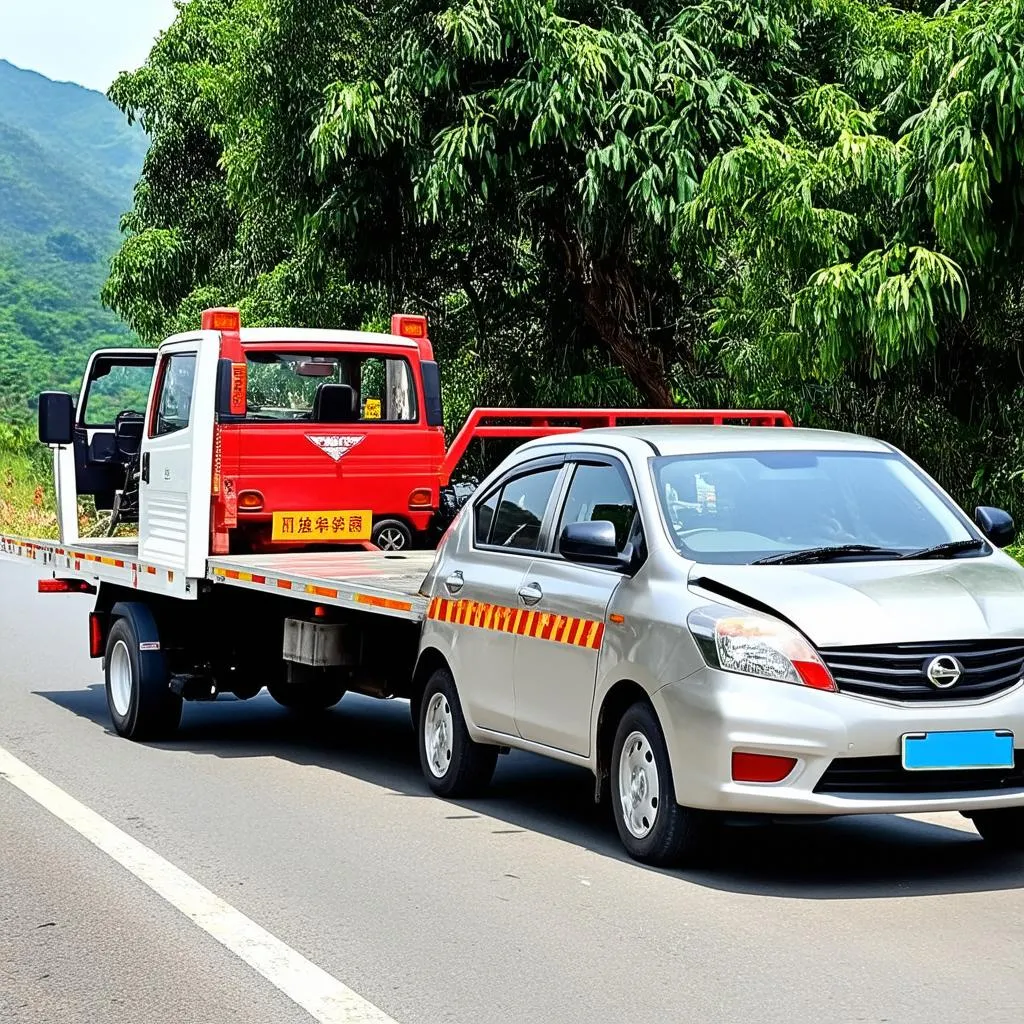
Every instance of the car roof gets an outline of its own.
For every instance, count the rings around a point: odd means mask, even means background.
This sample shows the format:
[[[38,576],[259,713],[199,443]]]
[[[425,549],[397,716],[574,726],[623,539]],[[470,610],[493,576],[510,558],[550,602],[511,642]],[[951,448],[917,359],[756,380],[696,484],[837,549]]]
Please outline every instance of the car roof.
[[[879,452],[891,452],[890,446],[876,439],[856,434],[833,431],[801,428],[692,425],[672,425],[632,426],[586,430],[578,433],[538,439],[528,443],[524,448],[584,446],[594,444],[626,450],[636,441],[645,442],[663,456],[751,451],[800,450]]]

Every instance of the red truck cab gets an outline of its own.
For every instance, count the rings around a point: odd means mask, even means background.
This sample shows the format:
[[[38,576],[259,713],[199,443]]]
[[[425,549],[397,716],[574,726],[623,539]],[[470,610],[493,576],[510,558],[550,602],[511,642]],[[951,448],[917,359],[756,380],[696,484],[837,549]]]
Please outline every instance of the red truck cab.
[[[370,541],[387,550],[407,548],[425,535],[439,506],[439,472],[446,453],[438,373],[424,317],[394,316],[391,334],[275,328],[241,330],[234,310],[213,310],[204,315],[204,328],[222,331],[222,361],[232,365],[224,371],[214,441],[213,553],[255,551]],[[236,401],[244,380],[244,407]]]

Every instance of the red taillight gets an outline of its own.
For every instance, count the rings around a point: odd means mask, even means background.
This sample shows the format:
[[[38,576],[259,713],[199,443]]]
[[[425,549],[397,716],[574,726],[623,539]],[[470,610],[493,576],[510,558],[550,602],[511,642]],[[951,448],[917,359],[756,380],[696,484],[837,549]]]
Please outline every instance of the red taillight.
[[[100,614],[94,612],[89,614],[89,650],[91,658],[99,658],[103,656],[105,651],[105,639],[102,618]]]
[[[790,774],[798,762],[795,758],[773,755],[738,752],[732,753],[732,779],[738,782],[771,783],[781,782]]]
[[[40,579],[37,584],[39,593],[71,593],[96,594],[96,588],[85,580],[75,579],[65,579],[56,578],[52,579]]]
[[[238,497],[238,509],[248,511],[261,511],[264,505],[264,498],[261,492],[254,490],[248,490],[240,493]]]
[[[410,493],[409,500],[409,509],[426,508],[432,507],[432,493],[430,489],[426,488],[419,488]]]

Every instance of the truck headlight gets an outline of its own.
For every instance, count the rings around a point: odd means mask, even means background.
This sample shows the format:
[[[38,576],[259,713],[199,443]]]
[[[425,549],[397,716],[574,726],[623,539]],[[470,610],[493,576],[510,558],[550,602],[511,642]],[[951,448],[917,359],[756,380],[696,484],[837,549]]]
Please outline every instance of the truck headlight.
[[[706,662],[711,666],[727,671],[835,692],[837,687],[829,671],[815,650],[801,634],[783,622],[765,615],[709,606],[692,611],[687,618],[687,624]]]

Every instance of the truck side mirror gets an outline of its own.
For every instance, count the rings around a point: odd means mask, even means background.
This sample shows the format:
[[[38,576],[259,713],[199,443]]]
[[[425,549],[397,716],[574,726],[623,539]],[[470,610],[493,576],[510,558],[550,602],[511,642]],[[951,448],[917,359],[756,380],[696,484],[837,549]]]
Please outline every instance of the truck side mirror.
[[[71,395],[63,392],[44,392],[39,395],[38,416],[38,430],[39,440],[44,444],[51,446],[64,446],[74,442],[74,405]]]
[[[1011,516],[1006,511],[993,507],[981,506],[975,509],[975,521],[985,536],[996,546],[1000,548],[1006,547],[1014,541],[1016,534],[1015,525]]]
[[[444,425],[440,375],[437,363],[432,361],[422,361],[421,366],[421,372],[425,403],[425,416],[427,425],[433,427]]]

